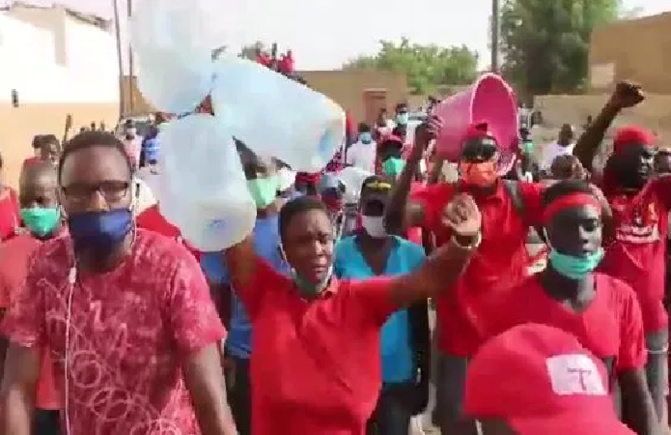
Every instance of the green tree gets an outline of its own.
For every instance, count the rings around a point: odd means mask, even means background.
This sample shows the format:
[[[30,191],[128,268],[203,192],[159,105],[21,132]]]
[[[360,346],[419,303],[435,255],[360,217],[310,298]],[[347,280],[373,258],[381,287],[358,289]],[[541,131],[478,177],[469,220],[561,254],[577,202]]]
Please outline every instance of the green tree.
[[[464,84],[472,82],[477,76],[478,57],[476,52],[469,50],[466,46],[452,47],[440,47],[436,45],[426,45],[414,44],[404,37],[399,44],[388,41],[380,41],[380,51],[376,55],[360,56],[345,64],[342,68],[349,69],[376,68],[404,73],[414,94],[423,94],[428,92],[439,85]]]
[[[543,94],[553,92],[573,92],[582,88],[586,82],[588,71],[588,61],[589,41],[592,30],[595,26],[617,19],[619,0],[504,0],[501,11],[501,53],[503,57],[502,69],[505,76],[514,83],[533,94]]]

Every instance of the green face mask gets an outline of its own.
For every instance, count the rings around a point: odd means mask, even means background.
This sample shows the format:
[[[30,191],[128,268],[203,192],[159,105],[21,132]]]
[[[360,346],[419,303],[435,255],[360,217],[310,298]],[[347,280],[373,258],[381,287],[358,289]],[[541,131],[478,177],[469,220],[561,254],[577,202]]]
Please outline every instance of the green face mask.
[[[20,212],[22,220],[31,233],[37,236],[42,237],[52,233],[59,223],[61,215],[59,207],[49,208],[34,207],[32,208],[23,208]]]
[[[400,158],[389,158],[384,161],[382,166],[383,172],[387,175],[396,177],[401,173],[404,168],[405,164],[404,160]]]
[[[265,209],[275,201],[279,184],[279,180],[275,175],[267,178],[259,178],[247,181],[248,189],[255,202],[258,209]]]
[[[532,141],[527,141],[522,143],[522,147],[521,148],[523,153],[526,154],[532,154],[533,152],[534,145]]]
[[[604,254],[603,248],[600,248],[598,251],[586,257],[576,257],[563,254],[554,249],[552,249],[549,256],[549,260],[552,266],[557,272],[566,277],[575,280],[580,280],[584,278],[590,273],[594,271],[603,258]]]

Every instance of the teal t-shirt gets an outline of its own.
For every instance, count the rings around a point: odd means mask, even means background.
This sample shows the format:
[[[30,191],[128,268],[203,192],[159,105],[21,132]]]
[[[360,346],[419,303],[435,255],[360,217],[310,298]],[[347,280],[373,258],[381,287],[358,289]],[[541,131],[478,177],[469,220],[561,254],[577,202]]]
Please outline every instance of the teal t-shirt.
[[[386,383],[397,383],[409,381],[414,377],[415,369],[413,359],[413,351],[411,343],[411,330],[409,314],[407,309],[401,309],[392,314],[384,324],[381,333],[382,381]],[[334,272],[337,277],[344,279],[366,279],[376,276],[365,260],[356,243],[356,235],[344,238],[337,243],[335,249]],[[421,265],[425,260],[424,248],[394,235],[394,245],[390,251],[383,276],[399,275],[409,273]]]

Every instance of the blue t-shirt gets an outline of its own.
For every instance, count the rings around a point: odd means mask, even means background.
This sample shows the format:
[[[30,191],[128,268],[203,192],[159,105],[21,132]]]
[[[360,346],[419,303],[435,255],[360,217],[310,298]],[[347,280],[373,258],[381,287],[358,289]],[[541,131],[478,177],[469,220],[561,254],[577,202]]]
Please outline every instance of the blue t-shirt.
[[[381,334],[382,379],[384,383],[396,383],[405,382],[413,379],[415,371],[411,341],[411,330],[409,313],[407,309],[400,309],[390,316],[383,326]],[[356,236],[349,236],[338,242],[335,248],[334,272],[337,277],[345,279],[364,279],[376,276],[365,260],[355,241]],[[394,236],[395,243],[390,251],[383,276],[407,274],[423,264],[426,256],[423,248],[413,243],[398,237]]]
[[[288,274],[290,269],[281,256],[278,249],[280,242],[278,226],[278,215],[262,219],[257,219],[254,231],[254,242],[256,253],[267,261],[278,271]],[[251,351],[251,324],[244,307],[239,298],[233,293],[231,308],[231,316],[227,339],[225,344],[228,352],[236,357],[245,359],[249,358]],[[201,258],[201,267],[208,278],[214,282],[229,284],[229,275],[219,252],[205,253]]]

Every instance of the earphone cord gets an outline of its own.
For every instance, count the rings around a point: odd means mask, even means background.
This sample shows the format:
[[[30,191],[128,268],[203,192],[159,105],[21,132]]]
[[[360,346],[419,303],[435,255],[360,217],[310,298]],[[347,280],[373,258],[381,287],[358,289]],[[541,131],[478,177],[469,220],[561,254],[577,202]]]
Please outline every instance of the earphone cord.
[[[69,283],[69,289],[67,299],[66,326],[65,337],[64,362],[64,401],[65,435],[71,435],[71,429],[69,414],[69,365],[70,343],[70,331],[71,323],[72,305],[74,290],[77,280],[77,269],[76,264],[70,270],[68,279]],[[134,222],[132,229],[132,234],[131,247],[135,244],[137,233],[137,227]]]
[[[64,379],[65,383],[64,388],[64,410],[66,435],[70,435],[71,431],[70,429],[69,408],[69,357],[68,359],[70,342],[69,342],[72,305],[72,300],[77,278],[77,269],[75,265],[70,269],[69,282],[69,288],[67,300],[66,328],[65,335],[64,367]]]

